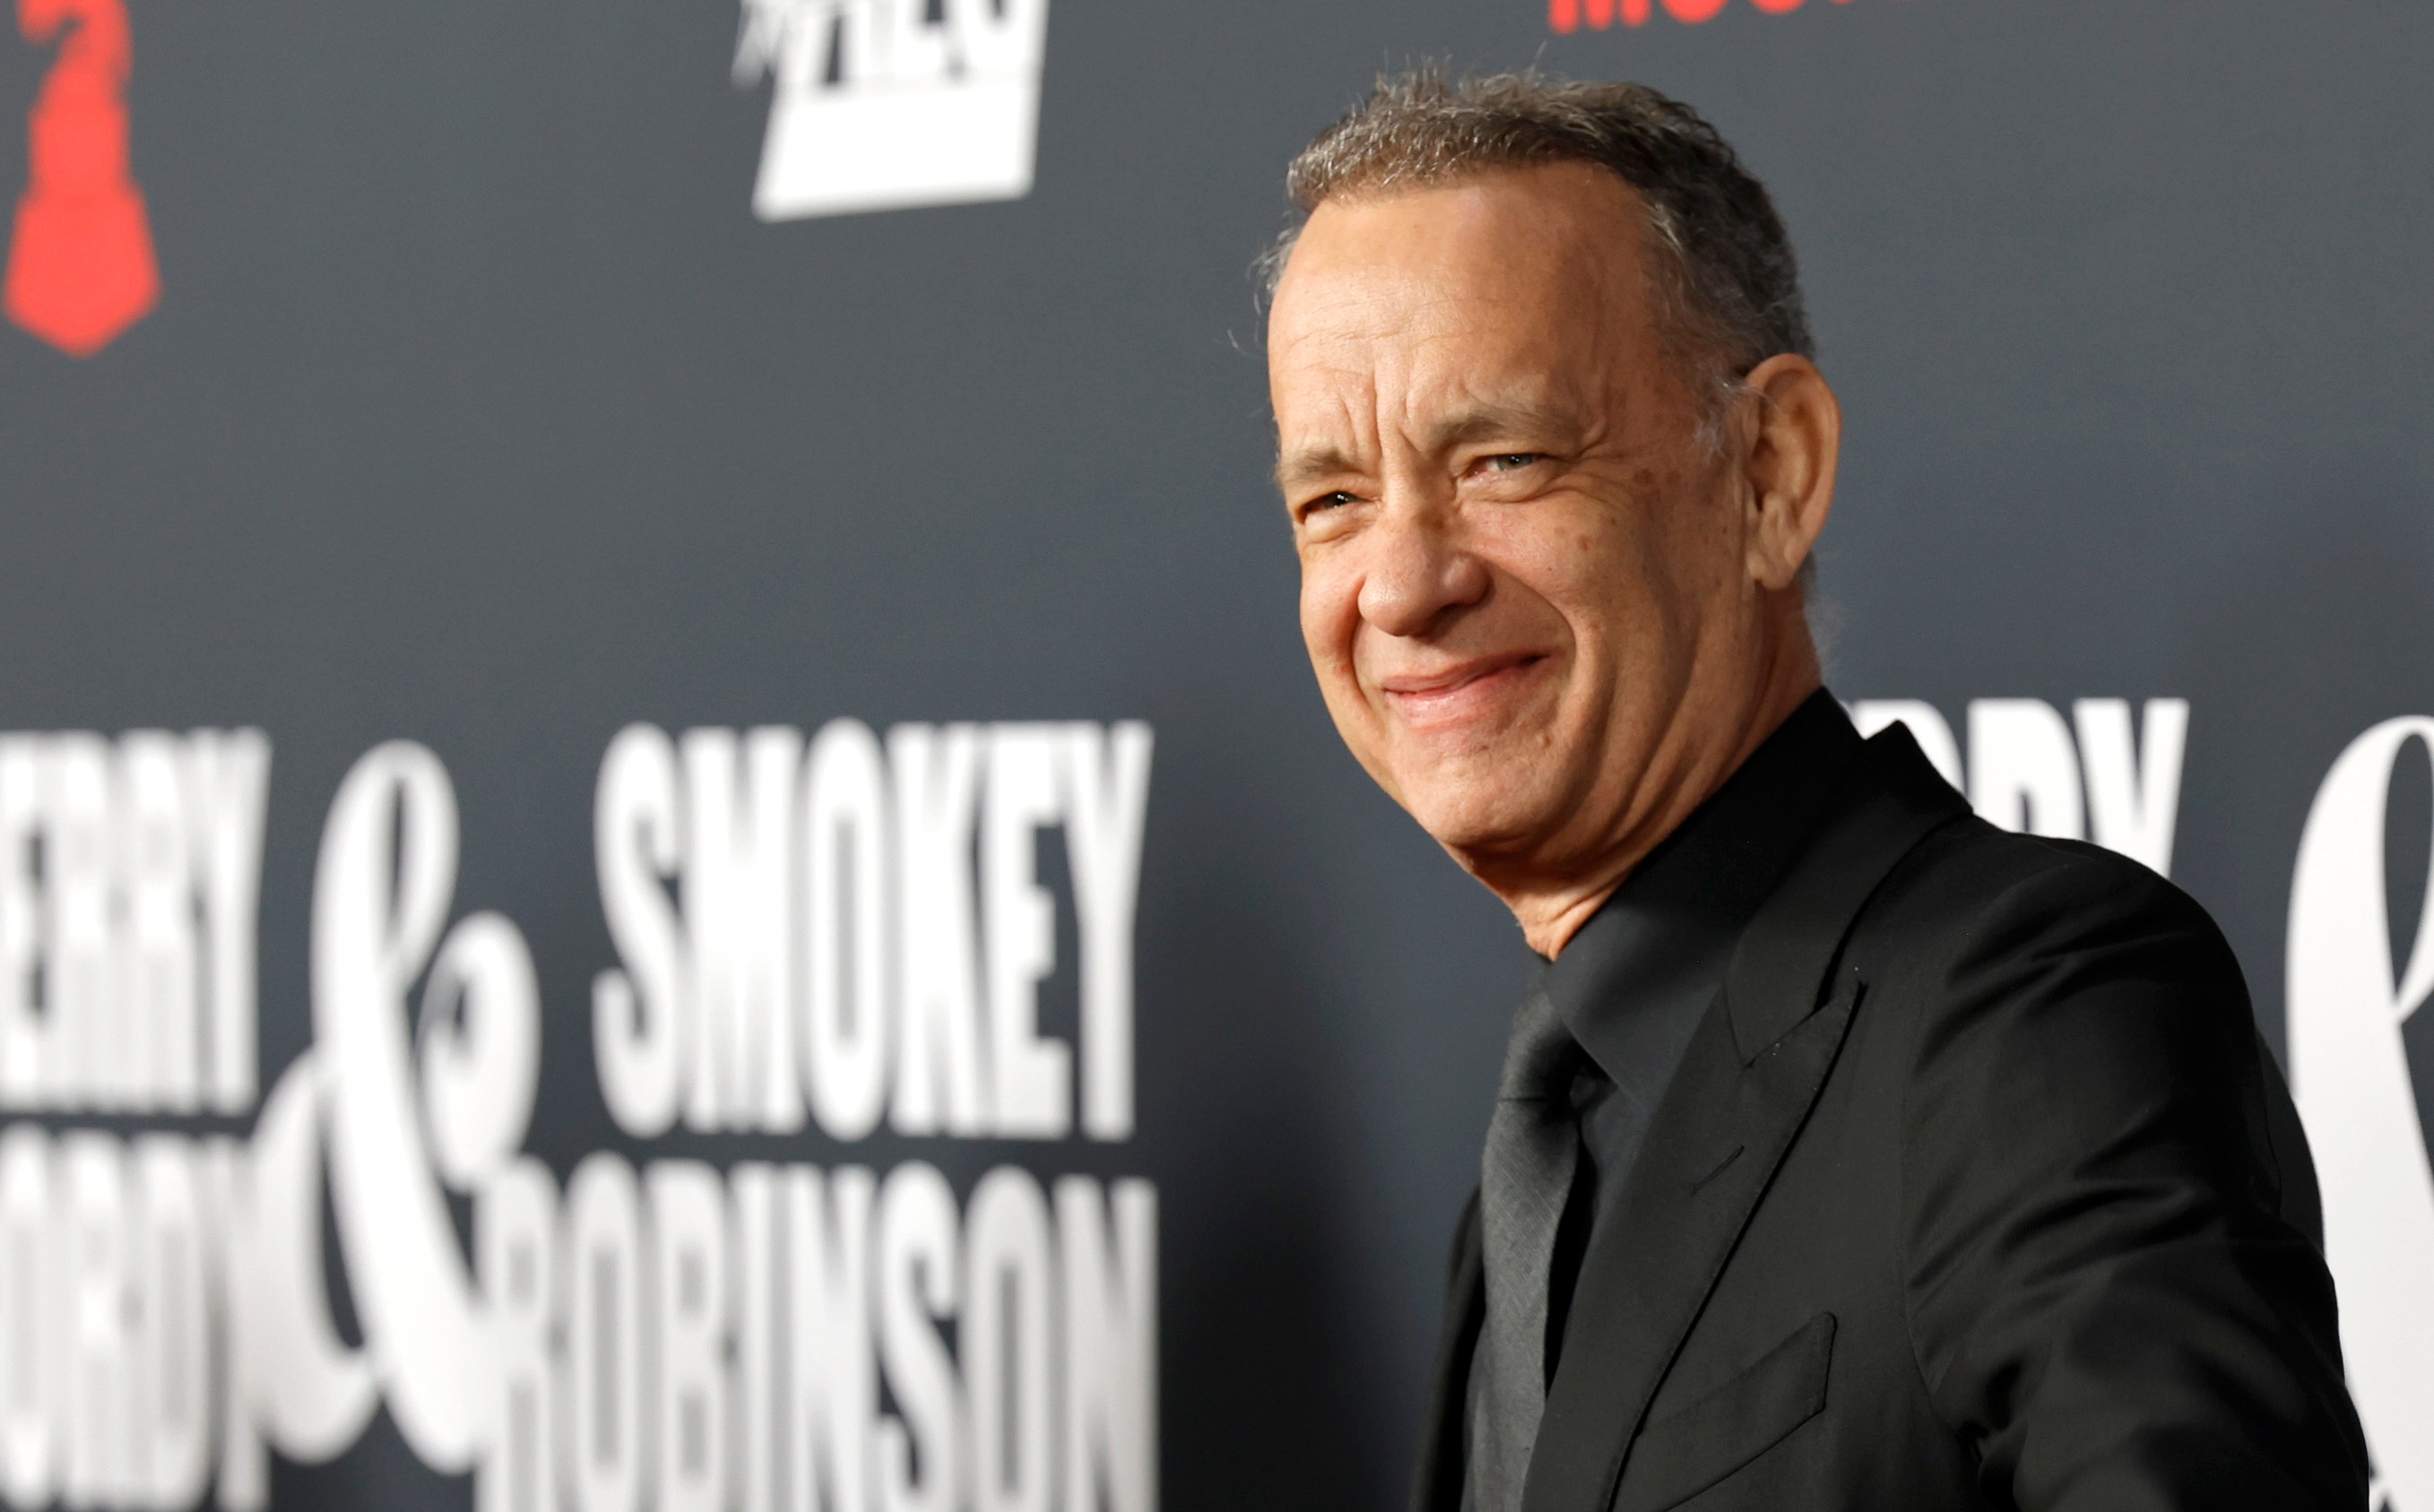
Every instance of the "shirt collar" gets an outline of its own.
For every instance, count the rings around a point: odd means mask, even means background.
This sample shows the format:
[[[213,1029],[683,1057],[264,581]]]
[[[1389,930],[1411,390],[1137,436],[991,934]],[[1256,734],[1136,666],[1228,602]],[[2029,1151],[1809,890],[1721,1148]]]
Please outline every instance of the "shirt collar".
[[[1822,688],[1799,706],[1702,806],[1654,849],[1545,969],[1542,986],[1574,1036],[1608,1077],[1626,1085],[1659,1054],[1658,1045],[1679,1042],[1717,992],[1740,935],[1801,852],[1862,740],[1835,699]]]

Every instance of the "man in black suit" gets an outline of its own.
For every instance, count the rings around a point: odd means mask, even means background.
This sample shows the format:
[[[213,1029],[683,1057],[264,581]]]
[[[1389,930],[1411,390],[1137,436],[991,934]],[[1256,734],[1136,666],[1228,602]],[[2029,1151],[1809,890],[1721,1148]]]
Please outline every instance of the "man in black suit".
[[[2141,866],[2086,845],[2004,834],[1977,820],[1898,730],[1863,742],[1825,689],[1805,614],[1811,550],[1831,508],[1841,416],[1812,359],[1790,245],[1764,191],[1692,111],[1640,87],[1419,76],[1392,81],[1296,159],[1289,183],[1305,219],[1274,258],[1270,366],[1283,486],[1303,569],[1302,628],[1330,713],[1365,769],[1512,911],[1549,967],[1515,1022],[1475,1200],[1461,1226],[1417,1504],[1491,1512],[1659,1508],[2358,1509],[2365,1455],[2343,1380],[2307,1150],[2226,944],[2193,902]]]

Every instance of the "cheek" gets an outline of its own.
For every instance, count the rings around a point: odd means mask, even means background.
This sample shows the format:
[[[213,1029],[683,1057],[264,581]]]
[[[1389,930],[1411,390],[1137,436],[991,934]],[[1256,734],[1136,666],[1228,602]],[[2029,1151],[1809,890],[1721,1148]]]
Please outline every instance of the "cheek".
[[[1671,627],[1698,595],[1696,586],[1712,552],[1714,530],[1706,511],[1689,501],[1689,491],[1674,480],[1642,477],[1629,502],[1616,505],[1602,529],[1581,531],[1577,549],[1568,563],[1572,599],[1609,628],[1610,638],[1637,641]]]
[[[1307,648],[1315,667],[1324,674],[1347,666],[1358,620],[1358,577],[1338,561],[1304,557],[1299,608],[1301,627]]]
[[[1586,508],[1563,519],[1509,538],[1502,546],[1498,566],[1505,612],[1515,632],[1570,645],[1577,654],[1611,642],[1632,616],[1632,604],[1646,596],[1645,565],[1639,538],[1603,512]]]

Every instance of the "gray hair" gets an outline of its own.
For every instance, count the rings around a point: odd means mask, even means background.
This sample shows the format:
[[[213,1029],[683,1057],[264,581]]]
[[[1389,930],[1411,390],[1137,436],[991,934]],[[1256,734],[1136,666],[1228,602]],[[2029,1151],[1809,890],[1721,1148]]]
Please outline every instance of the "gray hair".
[[[1325,200],[1435,186],[1495,170],[1578,161],[1607,169],[1635,190],[1645,206],[1661,320],[1694,382],[1721,402],[1751,368],[1774,354],[1815,355],[1789,236],[1765,189],[1719,133],[1690,108],[1641,84],[1548,80],[1529,71],[1453,79],[1431,66],[1379,79],[1368,98],[1320,134],[1293,161],[1286,178],[1296,219],[1261,258],[1256,273],[1264,295],[1272,296],[1306,218]]]

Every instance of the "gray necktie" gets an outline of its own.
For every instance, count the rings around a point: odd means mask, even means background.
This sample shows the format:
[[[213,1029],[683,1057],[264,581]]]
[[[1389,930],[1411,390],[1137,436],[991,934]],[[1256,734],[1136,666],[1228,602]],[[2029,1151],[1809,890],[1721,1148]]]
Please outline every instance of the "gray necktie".
[[[1550,1269],[1557,1233],[1574,1174],[1579,1138],[1568,1094],[1579,1050],[1544,992],[1535,992],[1524,1002],[1512,1031],[1483,1160],[1481,1223],[1486,1300],[1480,1365],[1484,1367],[1472,1431],[1469,1488],[1478,1512],[1513,1512],[1517,1507],[1544,1405]]]

